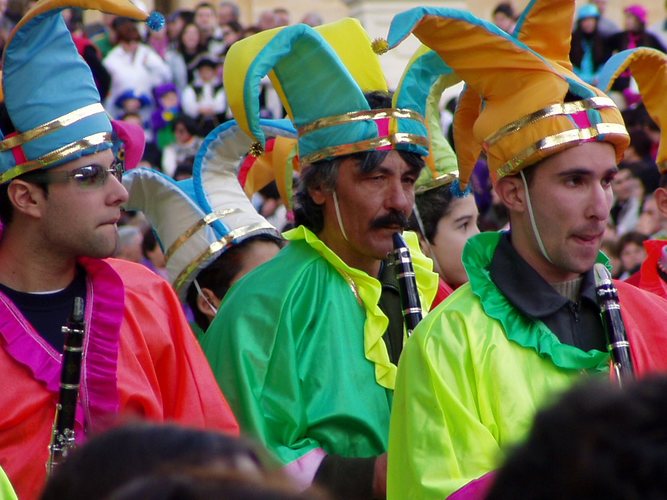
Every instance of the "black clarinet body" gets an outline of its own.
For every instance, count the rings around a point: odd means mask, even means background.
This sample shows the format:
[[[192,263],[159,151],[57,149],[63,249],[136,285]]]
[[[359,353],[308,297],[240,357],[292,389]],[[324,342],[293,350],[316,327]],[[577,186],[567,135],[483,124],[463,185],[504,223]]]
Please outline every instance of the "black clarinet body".
[[[77,296],[74,300],[74,307],[68,322],[62,327],[62,331],[65,335],[61,373],[61,378],[59,395],[49,448],[49,459],[47,463],[47,473],[51,473],[75,446],[75,420],[79,389],[85,327],[84,316],[84,300]]]
[[[613,283],[610,272],[603,264],[597,263],[594,267],[597,300],[601,310],[601,316],[607,338],[608,349],[611,356],[612,364],[619,386],[634,379],[634,370],[631,353],[630,344],[627,338],[625,327],[622,319],[617,289]]]
[[[409,249],[405,241],[400,233],[394,233],[393,238],[394,250],[393,252],[395,269],[399,286],[399,291],[401,299],[402,311],[407,335],[410,336],[417,325],[422,318],[422,309],[417,286],[416,277],[411,258]]]

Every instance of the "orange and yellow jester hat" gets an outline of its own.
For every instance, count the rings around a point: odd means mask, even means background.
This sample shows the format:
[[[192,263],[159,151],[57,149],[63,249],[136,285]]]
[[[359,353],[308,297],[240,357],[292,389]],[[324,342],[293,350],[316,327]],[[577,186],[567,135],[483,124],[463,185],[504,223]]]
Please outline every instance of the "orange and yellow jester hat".
[[[630,139],[620,113],[613,101],[601,91],[585,83],[572,72],[569,60],[570,33],[575,5],[574,0],[533,0],[519,20],[515,33],[521,33],[516,38],[467,12],[444,8],[417,7],[399,14],[392,20],[388,36],[388,47],[394,48],[411,33],[436,52],[467,84],[465,113],[467,119],[455,121],[457,155],[460,149],[457,137],[468,134],[472,139],[471,152],[477,143],[485,150],[492,180],[517,173],[524,168],[565,149],[590,141],[603,141],[613,144],[619,162]],[[460,186],[467,186],[474,164],[470,160],[463,162],[459,158]],[[481,108],[469,107],[476,101],[475,93],[481,101]]]
[[[667,90],[667,55],[656,49],[645,47],[638,47],[617,53],[608,60],[600,71],[598,84],[601,89],[608,91],[616,79],[627,70],[631,72],[636,82],[646,110],[661,130],[661,139],[656,158],[656,162],[661,173],[667,173],[667,142],[665,138],[667,134],[667,105],[665,105],[665,94]]]
[[[68,161],[112,147],[112,127],[110,119],[102,105],[90,68],[79,54],[61,14],[62,10],[69,7],[90,9],[146,21],[152,29],[159,29],[164,23],[164,18],[156,13],[149,15],[127,0],[40,0],[24,16],[12,31],[5,45],[2,60],[2,93],[0,97],[4,102],[13,129],[0,130],[0,183],[5,183],[22,174],[38,169],[51,168]]]
[[[428,138],[423,116],[413,110],[396,107],[385,109],[371,109],[364,96],[365,91],[387,90],[386,83],[377,55],[372,51],[370,38],[358,23],[347,21],[346,29],[338,28],[327,34],[327,26],[316,29],[302,24],[268,30],[239,41],[232,45],[225,59],[224,72],[224,83],[230,107],[240,127],[264,147],[265,137],[259,125],[259,81],[268,73],[289,116],[298,132],[298,153],[301,164],[309,164],[323,159],[365,151],[385,149],[399,149],[426,155],[428,150]],[[329,43],[326,38],[335,35],[341,37],[339,43]]]

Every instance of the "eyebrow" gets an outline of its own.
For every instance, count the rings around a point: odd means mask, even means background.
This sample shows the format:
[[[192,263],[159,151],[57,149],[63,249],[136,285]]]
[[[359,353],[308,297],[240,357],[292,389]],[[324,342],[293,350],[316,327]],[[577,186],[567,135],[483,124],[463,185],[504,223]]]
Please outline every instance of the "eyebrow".
[[[584,167],[572,167],[572,168],[562,172],[558,173],[558,177],[565,177],[573,175],[591,176],[595,174],[592,169]],[[618,167],[614,166],[608,168],[603,175],[604,176],[615,174],[619,171]]]

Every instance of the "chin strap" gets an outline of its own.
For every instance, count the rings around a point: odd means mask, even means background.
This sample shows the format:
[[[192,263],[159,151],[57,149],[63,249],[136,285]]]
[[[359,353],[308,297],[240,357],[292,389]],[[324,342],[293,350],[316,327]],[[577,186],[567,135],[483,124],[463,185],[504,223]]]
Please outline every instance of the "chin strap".
[[[202,298],[213,312],[215,316],[216,314],[217,316],[218,309],[212,304],[208,298],[203,292],[196,278],[193,282],[197,292]]]
[[[413,206],[413,213],[417,222],[424,244],[428,252],[429,256],[432,261],[434,266],[434,270],[442,279],[446,281],[443,273],[436,253],[433,249],[431,245],[426,236],[424,224],[420,214],[416,202]]]
[[[530,197],[528,185],[524,173],[521,169],[520,175],[524,185],[526,196],[527,206],[532,229],[540,250],[542,254],[549,263],[553,264],[553,262],[549,256],[545,248],[538,229],[535,219],[532,207],[532,203]]]
[[[340,212],[336,191],[334,189],[333,194],[334,206],[339,227],[343,236],[345,240],[349,242],[348,237],[347,237]]]

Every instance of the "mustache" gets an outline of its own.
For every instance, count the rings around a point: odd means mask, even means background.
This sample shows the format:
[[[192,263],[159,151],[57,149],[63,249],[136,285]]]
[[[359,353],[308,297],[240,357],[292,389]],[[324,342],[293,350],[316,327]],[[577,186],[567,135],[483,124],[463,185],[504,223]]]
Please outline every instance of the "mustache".
[[[371,222],[370,227],[371,229],[392,228],[390,227],[400,226],[402,230],[408,226],[409,222],[408,217],[401,212],[394,211],[382,216],[375,219]]]

